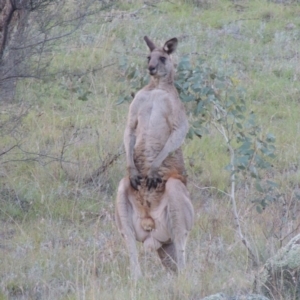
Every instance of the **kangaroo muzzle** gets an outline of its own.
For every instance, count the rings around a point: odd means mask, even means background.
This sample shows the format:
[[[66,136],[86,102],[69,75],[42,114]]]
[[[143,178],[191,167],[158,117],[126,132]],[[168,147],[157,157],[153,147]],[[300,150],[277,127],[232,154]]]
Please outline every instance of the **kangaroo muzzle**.
[[[157,68],[153,66],[149,66],[148,68],[150,75],[155,75],[157,72]]]

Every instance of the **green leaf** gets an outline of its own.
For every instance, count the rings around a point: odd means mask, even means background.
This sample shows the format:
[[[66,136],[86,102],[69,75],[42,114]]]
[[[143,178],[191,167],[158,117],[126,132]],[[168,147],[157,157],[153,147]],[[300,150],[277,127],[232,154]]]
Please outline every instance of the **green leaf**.
[[[215,87],[220,90],[224,90],[226,87],[225,83],[221,82],[216,82]]]
[[[201,86],[199,82],[197,82],[197,83],[192,85],[192,88],[195,93],[197,93],[201,92]]]
[[[263,211],[262,207],[259,205],[257,205],[256,208],[257,212],[261,214]]]
[[[242,125],[240,123],[236,123],[236,125],[239,129],[243,129]]]
[[[237,157],[235,160],[235,164],[239,169],[244,170],[245,170],[245,169],[249,162],[249,157],[247,156],[240,156],[242,157]]]
[[[232,166],[233,165],[229,164],[227,165],[226,165],[224,169],[227,171],[232,171]]]
[[[266,199],[267,198],[265,198],[261,200],[261,205],[264,210],[266,206],[267,206]]]
[[[263,147],[261,148],[261,152],[265,155],[272,158],[276,156],[274,155],[275,147],[272,145],[268,146],[270,147]]]
[[[237,118],[241,120],[244,120],[245,119],[244,115],[238,114],[237,113],[236,118]]]
[[[204,101],[199,101],[198,105],[197,103],[196,114],[199,114],[202,110],[204,105]]]
[[[185,82],[183,85],[183,89],[186,90],[189,88],[190,84],[189,82]]]
[[[190,127],[186,137],[190,139],[193,139],[194,133],[194,129],[191,127]]]
[[[238,110],[241,114],[243,112],[240,105],[236,105],[237,112]]]
[[[276,199],[274,197],[270,195],[266,195],[265,199],[270,202],[272,202]]]
[[[195,100],[195,97],[193,95],[189,94],[189,95],[182,93],[181,92],[180,97],[183,102],[189,102]]]
[[[247,140],[243,141],[242,145],[237,149],[238,151],[238,153],[246,155],[251,155],[253,152],[253,143],[251,141]]]
[[[264,192],[264,190],[258,181],[256,181],[255,186],[256,190],[262,193]]]
[[[89,91],[85,91],[79,90],[78,100],[85,101],[89,100],[88,99],[88,95],[92,93]]]
[[[124,102],[128,101],[129,102],[132,98],[132,97],[128,95],[126,96],[120,96],[116,104],[119,105],[123,103]]]
[[[268,133],[266,137],[266,141],[270,143],[274,143],[276,139],[274,135],[272,133]]]
[[[255,155],[255,161],[258,167],[263,169],[267,169],[267,168],[271,167],[270,163],[267,161],[263,159],[258,155]]]
[[[257,169],[253,166],[252,165],[249,167],[250,175],[254,178],[258,178],[258,174]]]
[[[133,79],[136,73],[136,70],[134,69],[130,69],[132,70],[128,70],[127,76],[126,76],[128,80],[129,80]]]
[[[197,121],[193,121],[192,124],[194,128],[197,128],[202,127],[202,122],[199,120],[195,120]]]
[[[125,97],[124,96],[120,96],[118,99],[117,103],[115,104],[119,105],[121,104],[125,101]]]
[[[119,65],[122,70],[125,70],[127,66],[128,63],[127,59],[128,58],[124,56],[120,56],[119,59]]]
[[[266,183],[271,186],[276,188],[277,186],[278,188],[278,184],[275,182],[268,180],[267,179]]]
[[[185,70],[189,69],[187,70],[191,69],[190,61],[188,56],[183,56],[181,60],[178,65],[178,70]]]
[[[197,137],[201,138],[202,136],[203,135],[201,130],[199,129],[194,129],[194,133]]]
[[[205,87],[201,89],[201,94],[206,95],[208,95],[211,90],[211,88],[209,87]]]
[[[230,96],[229,99],[230,102],[235,104],[236,102],[236,98],[234,96]]]

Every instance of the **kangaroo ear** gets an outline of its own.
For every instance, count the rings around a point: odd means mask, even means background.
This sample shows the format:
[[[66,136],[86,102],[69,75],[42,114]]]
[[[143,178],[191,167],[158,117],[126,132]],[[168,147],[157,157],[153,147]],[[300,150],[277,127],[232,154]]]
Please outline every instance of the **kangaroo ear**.
[[[177,38],[173,38],[169,40],[164,44],[163,49],[163,50],[169,54],[173,53],[176,49],[178,44],[178,40]]]
[[[156,47],[154,43],[146,36],[144,36],[144,39],[146,43],[150,50],[151,51],[153,51]]]

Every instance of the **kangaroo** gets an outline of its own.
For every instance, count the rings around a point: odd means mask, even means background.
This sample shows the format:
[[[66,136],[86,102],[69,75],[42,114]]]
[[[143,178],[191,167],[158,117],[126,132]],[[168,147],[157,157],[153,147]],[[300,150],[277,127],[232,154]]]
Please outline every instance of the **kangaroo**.
[[[185,248],[188,234],[192,227],[194,218],[194,211],[186,185],[186,174],[181,147],[188,130],[188,122],[184,107],[180,100],[174,84],[174,69],[170,54],[175,51],[178,43],[177,37],[167,41],[162,48],[156,46],[146,35],[144,39],[150,51],[148,58],[148,70],[151,76],[149,84],[137,92],[130,106],[127,123],[124,134],[124,140],[127,168],[127,176],[120,181],[117,194],[116,207],[116,221],[118,229],[124,238],[129,253],[131,273],[134,280],[142,275],[138,259],[138,254],[136,246],[136,241],[142,242],[147,250],[157,251],[163,265],[168,269],[176,272],[182,270],[185,265]]]

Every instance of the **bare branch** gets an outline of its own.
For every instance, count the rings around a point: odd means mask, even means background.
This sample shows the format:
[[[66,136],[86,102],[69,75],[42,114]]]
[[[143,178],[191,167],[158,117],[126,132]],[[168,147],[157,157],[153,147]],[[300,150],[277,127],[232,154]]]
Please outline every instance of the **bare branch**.
[[[206,187],[200,187],[193,182],[192,181],[193,186],[200,190],[215,190],[229,197],[230,197],[230,194],[229,194],[224,191],[212,186]]]
[[[21,1],[3,0],[6,6],[6,12],[0,9],[0,98],[10,101],[14,99],[14,93],[16,85],[18,79],[27,78],[31,78],[38,79],[47,76],[52,76],[57,74],[49,74],[49,63],[53,57],[49,54],[53,52],[53,47],[58,40],[66,40],[82,27],[88,20],[92,16],[110,8],[115,3],[111,0],[107,5],[104,1],[90,0],[87,1],[79,0],[77,4],[73,6],[74,10],[65,15],[65,10],[69,9],[67,1],[35,0],[25,0]],[[108,22],[103,15],[102,22]],[[92,72],[98,70],[94,69]]]
[[[36,161],[41,163],[40,158],[49,159],[50,159],[50,161],[46,163],[43,163],[43,165],[46,165],[53,162],[67,163],[69,164],[78,165],[78,163],[66,160],[64,160],[62,156],[57,157],[45,154],[27,151],[21,148],[22,147],[18,144],[16,144],[6,151],[2,152],[0,155],[0,156],[6,154],[10,151],[15,148],[17,148],[23,153],[27,155],[34,156],[32,157],[17,159],[10,159],[2,162],[1,164],[5,164],[13,162],[21,162]]]
[[[95,171],[94,171],[92,175],[84,180],[84,183],[90,183],[92,182],[98,177],[102,174],[107,171],[107,170],[119,157],[125,153],[124,149],[118,149],[120,150],[116,153],[112,155],[108,155],[108,156],[104,161],[102,165]]]
[[[17,147],[18,147],[18,145],[14,145],[12,146],[8,149],[0,153],[0,156],[4,155],[8,153],[13,149]]]

